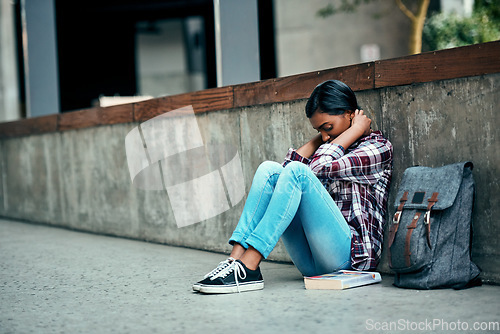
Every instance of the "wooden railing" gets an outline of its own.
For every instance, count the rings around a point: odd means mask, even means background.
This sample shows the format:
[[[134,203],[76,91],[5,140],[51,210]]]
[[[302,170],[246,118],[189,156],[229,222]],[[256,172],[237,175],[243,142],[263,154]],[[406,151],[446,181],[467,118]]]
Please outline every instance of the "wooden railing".
[[[98,107],[10,122],[0,123],[0,138],[6,138],[92,127],[96,126],[144,121],[163,113],[187,105],[192,105],[196,113],[220,110],[307,98],[316,85],[328,79],[337,79],[345,82],[357,91],[472,76],[494,73],[500,72],[500,41],[426,53],[398,58],[365,63],[250,83],[204,90],[196,92],[157,98],[141,102],[103,108]]]

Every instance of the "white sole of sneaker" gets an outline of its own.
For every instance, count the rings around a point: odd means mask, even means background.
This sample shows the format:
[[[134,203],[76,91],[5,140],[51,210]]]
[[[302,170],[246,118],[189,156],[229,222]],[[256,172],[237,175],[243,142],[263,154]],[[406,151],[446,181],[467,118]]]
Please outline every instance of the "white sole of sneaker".
[[[211,285],[200,285],[199,292],[207,294],[222,294],[242,292],[260,290],[264,288],[264,281],[258,281],[252,282],[239,284],[239,288],[236,284],[230,285],[221,285],[217,286]]]
[[[193,283],[192,289],[195,291],[199,292],[200,290],[201,285],[197,283],[195,283],[194,285]]]

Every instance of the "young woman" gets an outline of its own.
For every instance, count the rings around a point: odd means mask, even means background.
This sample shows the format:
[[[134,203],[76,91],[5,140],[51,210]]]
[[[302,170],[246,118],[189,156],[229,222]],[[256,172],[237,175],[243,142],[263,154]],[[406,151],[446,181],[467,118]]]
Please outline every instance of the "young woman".
[[[306,276],[318,275],[342,269],[374,270],[379,262],[383,238],[383,228],[392,169],[392,145],[380,132],[371,130],[371,121],[359,107],[354,92],[345,84],[334,79],[318,85],[312,93],[306,105],[306,115],[319,134],[297,150],[290,149],[283,164],[267,161],[261,164],[256,172],[239,222],[229,241],[233,247],[229,258],[223,261],[202,280],[193,285],[193,290],[205,293],[230,293],[263,289],[264,283],[259,266],[260,261],[268,256],[281,237],[293,262],[301,273]]]

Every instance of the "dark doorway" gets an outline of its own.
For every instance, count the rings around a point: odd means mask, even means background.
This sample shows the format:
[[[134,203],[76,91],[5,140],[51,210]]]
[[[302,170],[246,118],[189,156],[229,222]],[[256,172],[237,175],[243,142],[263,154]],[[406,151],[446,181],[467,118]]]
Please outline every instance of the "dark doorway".
[[[208,0],[89,0],[76,4],[70,1],[56,0],[57,35],[61,108],[63,112],[95,106],[100,96],[131,96],[142,94],[141,90],[145,85],[139,72],[138,47],[144,40],[138,41],[138,37],[161,32],[160,29],[177,20],[184,22],[182,33],[192,39],[184,39],[185,65],[188,72],[203,71],[202,79],[197,77],[198,84],[190,87],[197,89],[216,87],[215,48],[213,0]],[[259,0],[259,19],[261,63],[261,79],[275,77],[276,71],[274,45],[274,25],[272,0]],[[203,62],[200,66],[200,56],[190,52],[203,43]],[[201,35],[191,29],[193,21],[202,22]],[[154,79],[150,78],[149,85],[155,85]],[[165,96],[172,93],[165,87]]]

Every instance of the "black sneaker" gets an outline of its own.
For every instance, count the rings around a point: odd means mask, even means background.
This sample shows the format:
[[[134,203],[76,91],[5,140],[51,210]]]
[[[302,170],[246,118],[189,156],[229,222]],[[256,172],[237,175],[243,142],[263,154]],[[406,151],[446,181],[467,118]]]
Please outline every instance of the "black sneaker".
[[[225,260],[220,262],[216,268],[215,268],[204,276],[204,279],[196,283],[194,283],[192,287],[194,291],[199,291],[200,289],[200,285],[210,281],[210,278],[216,275],[223,270],[228,267],[231,263],[235,261],[234,257],[230,257]]]
[[[248,269],[239,259],[230,264],[227,268],[221,271],[217,274],[201,282],[199,291],[206,294],[225,293],[231,293],[249,291],[264,289],[264,282],[259,268],[252,270]]]

